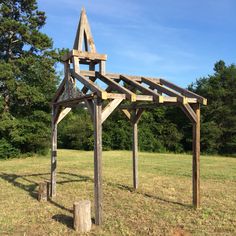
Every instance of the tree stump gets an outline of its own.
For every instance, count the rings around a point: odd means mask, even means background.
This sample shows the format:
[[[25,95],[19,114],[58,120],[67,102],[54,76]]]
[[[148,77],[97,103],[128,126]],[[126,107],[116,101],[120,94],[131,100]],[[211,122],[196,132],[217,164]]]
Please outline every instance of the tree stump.
[[[38,198],[39,201],[47,201],[49,194],[49,182],[42,182],[40,183],[39,183]]]
[[[83,233],[85,232],[89,232],[91,229],[91,224],[92,226],[91,219],[91,202],[88,200],[82,200],[84,201],[75,202],[73,206],[74,210],[74,229],[79,232]]]

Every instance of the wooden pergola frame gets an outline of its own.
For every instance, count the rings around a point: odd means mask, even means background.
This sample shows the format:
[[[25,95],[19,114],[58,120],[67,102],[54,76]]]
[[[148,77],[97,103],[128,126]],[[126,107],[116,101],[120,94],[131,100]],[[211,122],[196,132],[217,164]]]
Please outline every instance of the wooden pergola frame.
[[[200,206],[200,121],[200,104],[207,105],[207,100],[200,96],[163,79],[158,79],[139,76],[132,76],[110,73],[106,73],[105,66],[107,55],[97,53],[86,14],[84,8],[82,10],[73,48],[74,49],[63,57],[64,67],[64,78],[58,88],[52,101],[52,140],[51,163],[51,186],[50,197],[56,196],[56,177],[57,155],[57,124],[70,112],[72,108],[82,103],[87,107],[92,119],[94,126],[94,179],[95,223],[99,226],[102,222],[102,124],[110,115],[117,108],[121,109],[126,116],[131,122],[133,130],[133,185],[134,189],[138,189],[138,123],[143,112],[147,108],[155,108],[161,105],[172,105],[179,106],[191,121],[193,126],[193,148],[192,171],[192,178],[193,204],[196,209]],[[88,65],[88,70],[80,70],[80,64]],[[95,69],[97,64],[99,68],[97,72]],[[76,86],[79,81],[80,87]]]

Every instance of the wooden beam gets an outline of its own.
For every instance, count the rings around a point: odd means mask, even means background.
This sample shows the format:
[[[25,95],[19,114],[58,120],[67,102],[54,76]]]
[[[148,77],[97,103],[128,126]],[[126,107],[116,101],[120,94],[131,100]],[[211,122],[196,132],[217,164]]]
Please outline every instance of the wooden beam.
[[[132,122],[133,138],[132,148],[133,158],[133,185],[134,189],[137,189],[138,187],[138,132],[137,121],[136,123]]]
[[[143,94],[148,95],[152,95],[155,102],[162,103],[163,103],[163,97],[159,94],[152,90],[146,87],[145,87],[136,81],[133,80],[128,77],[121,75],[120,74],[120,78],[127,83],[132,85],[143,93]]]
[[[61,94],[63,93],[66,80],[66,78],[64,78],[58,88],[52,100],[53,103],[57,101]]]
[[[119,105],[123,100],[124,99],[117,98],[119,99],[115,99],[112,101],[103,109],[102,114],[101,123],[103,123],[109,116]]]
[[[74,56],[72,58],[73,68],[75,72],[76,73],[80,73],[80,71],[79,58]]]
[[[197,122],[193,123],[193,151],[192,170],[192,177],[193,197],[193,206],[196,208],[200,207],[200,105],[198,104],[194,104],[193,107],[193,109],[196,115],[196,121]]]
[[[52,111],[52,126],[51,143],[51,181],[50,188],[51,186],[50,193],[50,197],[52,197],[56,196],[56,176],[57,158],[57,125],[55,121],[54,123],[56,110],[55,106],[53,106]]]
[[[138,109],[137,110],[134,116],[133,117],[132,122],[134,123],[138,123],[144,110],[145,109],[140,108]]]
[[[197,118],[196,114],[192,108],[189,104],[181,104],[180,106],[183,111],[186,115],[191,121],[192,123],[196,123],[197,122]]]
[[[170,82],[163,79],[160,79],[160,83],[172,89],[177,91],[178,92],[179,92],[185,96],[188,97],[192,98],[196,98],[200,104],[207,105],[207,99],[192,92],[188,90],[182,88]]]
[[[129,120],[131,120],[131,115],[128,109],[122,109],[122,111]]]
[[[102,59],[99,63],[99,72],[101,75],[105,75],[106,71],[106,66],[105,61],[102,61]]]
[[[102,124],[101,120],[102,116],[102,102],[100,98],[96,98],[94,102],[94,180],[95,210],[95,224],[97,225],[101,225],[102,223]]]
[[[100,88],[100,87],[90,80],[79,74],[72,70],[71,72],[72,76],[73,77],[80,81],[83,84],[93,92],[97,93],[98,96],[103,99],[107,99],[107,92],[104,90]]]
[[[66,108],[65,108],[61,111],[57,120],[56,124],[60,124],[59,123],[63,118],[64,120],[64,118],[71,110],[72,109],[68,107]]]
[[[158,89],[156,90],[160,93],[163,93],[168,95],[170,96],[177,97],[177,101],[182,102],[180,103],[186,104],[187,102],[187,101],[186,97],[183,96],[178,93],[177,93],[174,91],[162,86],[159,84],[154,81],[156,80],[150,80],[152,79],[142,77],[142,82],[143,82],[151,86],[154,89]]]
[[[134,101],[136,101],[136,94],[135,94],[126,88],[122,86],[114,80],[113,80],[109,77],[96,72],[96,76],[100,79],[105,83],[111,87],[111,89],[116,90],[117,90],[122,93],[126,94],[126,98],[133,102]]]
[[[94,98],[94,94],[88,94],[74,98],[61,101],[54,103],[54,105],[59,106],[70,107],[70,105],[76,104],[86,100],[89,100]]]
[[[97,61],[97,62],[101,61],[105,61],[107,60],[107,56],[106,54],[102,54],[90,52],[84,51],[74,50],[73,48],[73,50],[68,53],[67,53],[62,57],[62,61],[72,60],[70,59],[73,57],[75,57],[82,60],[86,60]]]
[[[107,93],[107,99],[126,99],[126,95],[125,94],[115,93]]]
[[[82,52],[84,39],[85,38],[87,39],[87,42],[85,43],[89,44],[91,52],[96,52],[96,49],[92,35],[89,24],[85,10],[86,9],[82,9],[80,17],[80,21],[77,30],[76,37],[75,39],[73,48],[77,50],[81,50]],[[84,36],[85,34],[85,37]],[[87,49],[88,51],[88,48]]]

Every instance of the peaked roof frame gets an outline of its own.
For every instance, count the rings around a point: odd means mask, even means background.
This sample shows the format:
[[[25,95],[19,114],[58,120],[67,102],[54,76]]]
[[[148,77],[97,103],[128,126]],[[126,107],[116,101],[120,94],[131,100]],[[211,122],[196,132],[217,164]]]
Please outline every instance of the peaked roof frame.
[[[199,167],[200,159],[200,104],[207,105],[207,99],[192,92],[182,88],[162,78],[149,78],[145,76],[133,76],[106,72],[106,65],[107,55],[97,53],[85,9],[82,9],[79,23],[73,47],[73,49],[62,58],[64,65],[64,77],[53,98],[52,103],[52,137],[51,172],[51,180],[50,197],[56,196],[56,177],[57,155],[57,124],[70,112],[72,108],[81,104],[86,106],[91,116],[94,126],[94,179],[95,223],[99,226],[102,222],[102,175],[101,171],[102,167],[102,123],[118,108],[122,110],[124,114],[131,122],[133,129],[133,183],[134,189],[138,189],[138,163],[137,159],[138,155],[138,130],[137,126],[143,112],[146,108],[154,108],[163,105],[175,105],[180,107],[193,124],[193,158],[192,163],[193,200],[193,204],[196,209],[200,206],[200,180],[199,175],[200,171]],[[88,65],[88,70],[81,70],[79,65]],[[98,64],[98,70],[95,69]]]

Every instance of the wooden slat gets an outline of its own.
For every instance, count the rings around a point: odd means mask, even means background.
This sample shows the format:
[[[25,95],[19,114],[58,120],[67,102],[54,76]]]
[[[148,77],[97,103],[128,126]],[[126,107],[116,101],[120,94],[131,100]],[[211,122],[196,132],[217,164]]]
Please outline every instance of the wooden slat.
[[[200,104],[207,105],[207,99],[206,99],[203,97],[188,90],[182,88],[170,82],[163,79],[160,79],[160,83],[172,89],[177,91],[178,92],[179,92],[185,96],[188,97],[192,98],[196,98]]]
[[[107,99],[107,92],[104,90],[100,88],[100,87],[90,80],[81,75],[77,73],[72,70],[71,73],[72,77],[76,78],[77,79],[88,88],[93,92],[97,93],[97,95],[103,99]]]
[[[160,92],[160,93],[164,93],[170,96],[177,97],[177,100],[182,103],[185,104],[187,103],[187,101],[186,97],[183,96],[178,93],[174,92],[174,91],[164,87],[157,83],[153,80],[146,78],[142,77],[142,82],[143,82],[149,85],[154,89],[158,89],[156,90]]]
[[[101,225],[102,223],[102,124],[101,120],[102,112],[102,101],[98,97],[94,102],[94,185],[95,205],[95,224],[97,225]]]
[[[192,169],[192,173],[193,201],[193,206],[196,208],[200,207],[200,108],[199,104],[194,104],[193,107],[193,109],[196,115],[196,123],[193,123],[193,152]]]
[[[109,116],[119,105],[123,100],[124,99],[117,98],[119,99],[115,99],[112,101],[103,109],[102,114],[101,123],[103,123]]]
[[[113,80],[107,76],[101,75],[100,73],[96,73],[97,77],[99,77],[99,79],[100,79],[105,83],[111,87],[111,89],[116,90],[117,90],[122,93],[126,94],[126,98],[133,102],[134,101],[136,101],[136,94],[135,94],[129,90],[122,86],[114,80]]]
[[[163,101],[163,97],[152,90],[148,88],[143,86],[139,83],[138,82],[133,80],[128,77],[121,75],[120,74],[120,78],[127,83],[132,85],[143,93],[147,95],[152,95],[155,102],[157,102],[162,103]]]
[[[126,99],[126,95],[125,94],[111,93],[107,93],[107,99]]]

